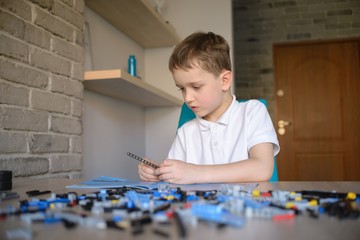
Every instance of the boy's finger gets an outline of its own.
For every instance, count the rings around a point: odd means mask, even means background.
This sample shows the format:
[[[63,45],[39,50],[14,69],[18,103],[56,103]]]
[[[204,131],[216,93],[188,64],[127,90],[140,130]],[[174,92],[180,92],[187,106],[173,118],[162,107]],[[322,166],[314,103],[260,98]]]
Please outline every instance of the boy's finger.
[[[160,164],[160,167],[168,166],[172,165],[172,160],[168,159],[163,160]]]
[[[149,181],[158,181],[158,177],[152,174],[149,174],[145,172],[140,171],[139,174],[142,180]]]
[[[152,173],[153,170],[154,169],[149,166],[143,163],[140,163],[140,166],[141,170],[148,173]]]
[[[162,165],[164,166],[160,166],[160,168],[159,168],[154,171],[154,175],[158,175],[157,176],[169,173],[171,172],[171,168],[167,165]]]

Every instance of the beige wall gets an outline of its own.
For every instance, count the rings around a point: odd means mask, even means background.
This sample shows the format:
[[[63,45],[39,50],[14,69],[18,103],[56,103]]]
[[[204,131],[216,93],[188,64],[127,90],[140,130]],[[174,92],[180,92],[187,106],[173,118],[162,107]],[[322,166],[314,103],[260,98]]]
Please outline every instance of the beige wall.
[[[128,37],[89,8],[85,7],[85,19],[88,24],[91,43],[92,66],[93,70],[101,70],[119,68],[127,70],[127,58],[130,54],[134,54],[138,59],[137,63],[138,73],[139,76],[143,76],[144,72],[144,63],[142,60],[144,57],[144,49],[142,48]],[[87,63],[87,70],[90,70]]]
[[[136,153],[140,155],[145,155],[145,143],[144,138],[145,134],[144,115],[144,111],[141,107],[109,97],[85,90],[83,105],[83,167],[83,176],[86,178],[93,178],[102,175],[127,178],[136,177],[137,174],[136,163],[127,158],[126,153],[128,151]],[[86,6],[85,11],[85,19],[89,27],[90,44],[91,48],[87,48],[90,52],[92,65],[87,57],[85,62],[86,70],[127,69],[127,59],[130,54],[135,54],[138,59],[138,73],[141,77],[144,72],[144,49],[142,48]]]
[[[100,175],[108,175],[116,177],[137,178],[136,162],[126,157],[126,152],[130,151],[141,156],[147,156],[156,160],[162,160],[166,155],[175,135],[180,108],[176,107],[170,108],[154,108],[144,109],[135,105],[86,91],[84,97],[84,112],[83,116],[84,134],[84,177],[89,178],[96,177]],[[138,75],[151,84],[181,98],[180,94],[174,85],[170,74],[167,68],[167,64],[172,48],[143,49],[126,36],[113,27],[89,9],[85,8],[85,18],[90,27],[90,37],[92,49],[93,70],[117,68],[127,69],[127,55],[136,54],[138,64]],[[224,36],[232,47],[231,0],[198,0],[194,1],[186,0],[170,0],[165,2],[161,13],[174,27],[182,39],[194,31],[212,31]]]

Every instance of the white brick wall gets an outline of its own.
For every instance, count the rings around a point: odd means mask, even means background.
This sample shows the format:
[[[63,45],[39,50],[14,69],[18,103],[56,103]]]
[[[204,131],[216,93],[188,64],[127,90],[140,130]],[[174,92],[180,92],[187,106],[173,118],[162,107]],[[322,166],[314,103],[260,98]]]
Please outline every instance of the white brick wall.
[[[11,0],[0,0],[0,170],[13,170],[15,177],[22,176],[59,177],[80,177],[82,168],[82,103],[84,88],[82,82],[83,78],[84,50],[83,38],[84,18],[84,0]]]

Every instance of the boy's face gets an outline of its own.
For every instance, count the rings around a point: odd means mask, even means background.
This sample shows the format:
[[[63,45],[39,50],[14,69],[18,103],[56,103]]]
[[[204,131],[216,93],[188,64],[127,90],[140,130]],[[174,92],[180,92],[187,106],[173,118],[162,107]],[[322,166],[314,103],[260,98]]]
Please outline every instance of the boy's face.
[[[228,97],[230,96],[229,91],[231,84],[231,71],[224,71],[217,77],[197,66],[196,66],[189,70],[177,69],[173,71],[173,76],[176,86],[181,90],[184,100],[196,115],[210,121],[215,121],[226,111],[232,100]]]

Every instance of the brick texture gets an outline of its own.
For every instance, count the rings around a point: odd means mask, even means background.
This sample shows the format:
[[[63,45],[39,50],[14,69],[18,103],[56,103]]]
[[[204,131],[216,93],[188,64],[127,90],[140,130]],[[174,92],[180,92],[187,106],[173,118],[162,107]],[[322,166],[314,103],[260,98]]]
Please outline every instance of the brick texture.
[[[69,114],[70,112],[70,101],[67,97],[62,95],[44,91],[33,90],[30,98],[31,104],[34,109],[45,110],[52,112],[62,113],[65,114]]]
[[[0,57],[0,78],[17,83],[24,85],[38,88],[43,89],[47,88],[49,83],[49,74],[43,71],[38,71],[38,70],[27,65],[20,64],[15,61],[8,59],[4,58],[4,59]]]
[[[56,116],[52,116],[51,123],[51,130],[54,132],[63,133],[74,134],[78,134],[78,135],[82,133],[82,125],[80,120],[76,118],[60,117]]]
[[[41,157],[29,157],[23,158],[25,157],[11,158],[5,158],[3,157],[0,162],[0,169],[13,171],[13,176],[16,177],[25,177],[29,176],[45,174],[49,172],[49,161],[47,158]]]
[[[27,134],[25,133],[16,133],[4,132],[0,132],[0,152],[3,153],[25,153],[27,150],[27,144],[26,140]]]
[[[47,112],[43,111],[35,111],[22,108],[4,107],[0,107],[0,129],[9,130],[10,132],[13,130],[20,130],[29,131],[42,132],[48,130],[48,119],[49,117]]]
[[[28,105],[29,94],[30,92],[28,88],[20,86],[19,87],[11,84],[3,83],[5,82],[0,82],[0,103],[10,104],[27,107]]]
[[[281,1],[261,0],[254,1],[242,0],[233,0],[234,51],[234,61],[236,93],[237,97],[242,99],[259,98],[263,98],[267,100],[269,105],[269,112],[273,116],[275,112],[274,78],[272,56],[272,47],[274,43],[279,43],[323,39],[333,39],[360,36],[360,0],[328,0],[324,1],[314,0],[285,0]]]
[[[80,170],[81,168],[81,157],[78,155],[58,155],[60,156],[55,156],[50,159],[50,172],[58,172],[65,171]]]
[[[58,153],[69,152],[69,139],[68,137],[60,136],[56,136],[49,134],[33,134],[30,141],[29,146],[31,152],[34,153]]]
[[[80,177],[82,168],[82,116],[84,53],[83,33],[84,29],[84,0],[0,0],[0,169],[12,170],[14,177],[37,176],[35,177],[72,178]]]
[[[18,40],[11,37],[9,37],[0,33],[0,43],[1,41],[0,50],[0,55],[3,55],[20,61],[27,62],[29,61],[29,46],[21,41]]]
[[[35,24],[40,27],[45,28],[43,29],[47,30],[55,35],[65,39],[65,40],[72,41],[73,37],[73,27],[66,23],[66,22],[51,14],[45,10],[38,8],[36,8],[35,20]]]

